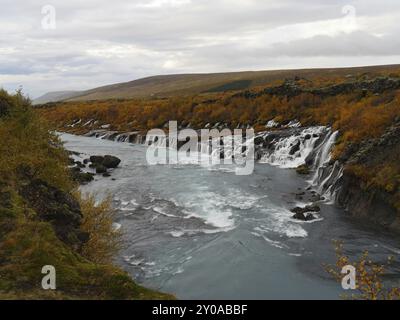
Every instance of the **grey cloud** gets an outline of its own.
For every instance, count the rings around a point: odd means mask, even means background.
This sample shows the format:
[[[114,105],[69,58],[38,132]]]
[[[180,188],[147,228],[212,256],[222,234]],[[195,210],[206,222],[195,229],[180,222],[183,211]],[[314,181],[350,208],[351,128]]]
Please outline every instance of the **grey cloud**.
[[[275,43],[271,49],[265,50],[265,54],[271,56],[278,55],[282,55],[294,57],[331,56],[361,56],[365,55],[374,56],[387,56],[400,55],[400,38],[392,35],[388,35],[380,37],[363,32],[355,32],[348,34],[343,34],[336,36],[316,36],[308,39],[298,40],[288,43]]]
[[[398,34],[397,22],[400,15],[400,3],[396,0],[375,1],[369,0],[307,0],[302,2],[291,0],[201,0],[183,1],[182,5],[169,5],[166,0],[159,6],[142,6],[152,1],[98,0],[45,1],[55,6],[57,15],[57,30],[45,30],[41,28],[41,7],[45,2],[38,0],[3,0],[0,15],[0,85],[8,88],[21,85],[33,96],[52,90],[83,89],[150,75],[183,72],[209,72],[254,69],[348,65],[359,63],[392,63],[395,56],[400,55],[400,43],[394,35]],[[318,34],[318,24],[343,18],[342,8],[346,5],[354,5],[361,28],[344,33]],[[307,26],[302,32],[300,26]]]

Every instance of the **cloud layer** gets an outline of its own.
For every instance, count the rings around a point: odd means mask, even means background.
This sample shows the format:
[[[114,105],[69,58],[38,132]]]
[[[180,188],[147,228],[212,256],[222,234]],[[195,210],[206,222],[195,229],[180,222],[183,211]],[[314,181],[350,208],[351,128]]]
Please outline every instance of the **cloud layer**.
[[[136,78],[157,74],[197,72],[211,72],[285,68],[324,67],[400,63],[400,47],[399,32],[400,4],[398,0],[373,1],[310,0],[301,2],[293,0],[122,0],[51,1],[31,0],[19,1],[3,0],[0,15],[0,85],[12,91],[21,85],[33,98],[48,91],[61,90],[88,89],[101,85],[132,80]],[[42,12],[44,4],[55,7],[56,29],[44,29],[42,25],[52,19],[48,11]]]

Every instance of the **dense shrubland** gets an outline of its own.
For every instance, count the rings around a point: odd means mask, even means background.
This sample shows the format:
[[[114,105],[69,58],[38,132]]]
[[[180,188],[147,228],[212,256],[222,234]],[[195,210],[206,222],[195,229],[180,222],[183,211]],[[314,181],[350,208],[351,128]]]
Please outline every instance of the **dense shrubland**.
[[[77,186],[71,180],[67,166],[68,156],[56,135],[49,133],[50,126],[31,109],[30,102],[19,92],[11,96],[0,89],[0,276],[0,298],[7,299],[83,299],[135,299],[170,298],[165,295],[145,289],[135,284],[126,273],[111,264],[113,255],[118,251],[120,239],[112,226],[113,213],[108,201],[95,205],[92,197],[83,197],[75,191]],[[41,288],[42,268],[45,264],[56,267],[57,281],[57,291],[46,291]]]

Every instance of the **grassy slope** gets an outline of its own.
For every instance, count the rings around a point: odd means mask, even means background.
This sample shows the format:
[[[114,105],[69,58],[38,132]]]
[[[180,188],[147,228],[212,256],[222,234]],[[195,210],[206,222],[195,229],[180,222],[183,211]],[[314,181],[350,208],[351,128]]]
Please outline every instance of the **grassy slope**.
[[[49,133],[47,124],[32,111],[27,100],[20,94],[12,96],[0,90],[0,161],[0,299],[174,299],[171,295],[164,294],[143,288],[135,283],[128,274],[112,265],[95,263],[82,256],[79,247],[84,241],[72,237],[73,233],[66,228],[76,216],[69,215],[71,206],[68,202],[61,202],[61,198],[72,199],[75,187],[70,178],[67,168],[67,154],[60,145],[56,137]],[[54,265],[57,273],[57,291],[46,291],[41,289],[42,269],[44,265]],[[42,192],[34,199],[29,199],[24,191],[31,185],[32,181],[41,181]],[[61,215],[62,228],[71,235],[65,242],[56,229],[54,221]],[[42,203],[42,208],[50,209],[51,214],[56,215],[49,219],[43,216],[44,212],[31,202]],[[73,222],[74,229],[79,232],[79,226]],[[68,240],[74,241],[73,246]],[[54,196],[55,189],[58,195]]]

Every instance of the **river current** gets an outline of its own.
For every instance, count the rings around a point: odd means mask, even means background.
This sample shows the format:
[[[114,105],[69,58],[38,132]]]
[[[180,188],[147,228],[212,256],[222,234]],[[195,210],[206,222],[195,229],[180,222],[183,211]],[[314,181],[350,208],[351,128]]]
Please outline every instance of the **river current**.
[[[180,299],[338,299],[343,292],[340,284],[333,280],[324,268],[324,264],[334,264],[335,258],[333,240],[343,241],[346,252],[350,257],[357,257],[365,250],[369,250],[372,260],[383,261],[390,255],[397,257],[400,252],[400,244],[397,237],[373,226],[362,224],[351,219],[340,209],[328,204],[321,204],[321,218],[311,222],[294,221],[290,209],[300,204],[294,195],[307,187],[308,183],[292,169],[284,169],[264,163],[256,163],[253,174],[246,176],[236,176],[232,167],[222,165],[205,167],[194,163],[167,165],[148,165],[145,156],[147,148],[143,145],[116,142],[66,134],[60,135],[67,149],[81,153],[81,159],[94,155],[112,154],[120,158],[123,162],[108,178],[97,175],[94,182],[82,187],[82,192],[95,192],[99,198],[111,193],[118,215],[115,226],[124,232],[125,247],[116,260],[117,264],[130,273],[137,282],[147,287],[174,294]],[[390,271],[392,281],[398,281],[400,265],[393,264]]]

